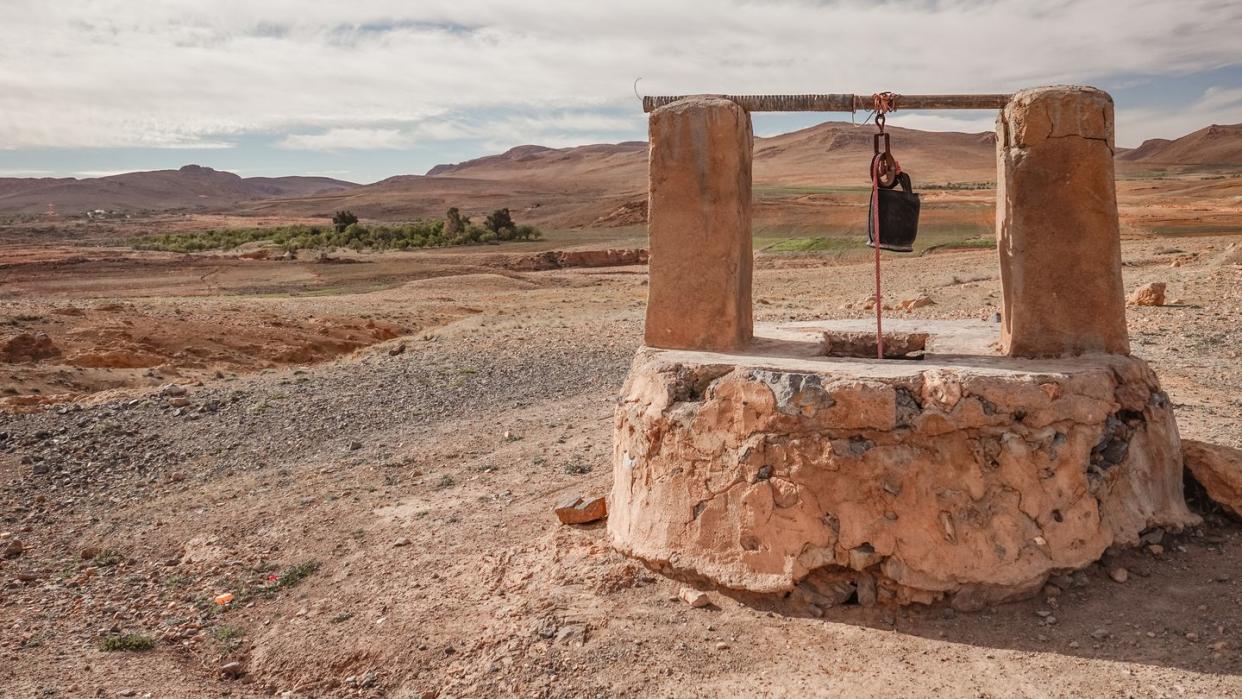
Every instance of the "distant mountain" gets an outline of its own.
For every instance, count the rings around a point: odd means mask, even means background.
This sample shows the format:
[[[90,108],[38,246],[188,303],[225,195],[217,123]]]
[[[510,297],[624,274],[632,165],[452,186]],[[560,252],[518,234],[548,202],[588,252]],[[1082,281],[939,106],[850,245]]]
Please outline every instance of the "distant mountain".
[[[1163,139],[1149,139],[1136,148],[1118,154],[1117,160],[1125,162],[1166,165],[1242,165],[1242,124],[1227,125],[1212,125],[1173,140]]]
[[[131,173],[99,178],[0,179],[0,211],[42,213],[51,202],[61,214],[93,210],[148,211],[188,210],[321,217],[346,208],[365,218],[397,221],[441,215],[452,205],[475,217],[507,206],[521,222],[550,227],[634,225],[645,220],[648,145],[642,141],[563,148],[523,145],[499,154],[431,168],[426,175],[401,175],[366,186],[323,177],[242,178],[235,174],[192,165],[176,170]],[[850,197],[857,188],[868,186],[867,172],[873,148],[874,127],[831,121],[786,134],[755,138],[753,168],[757,216],[779,222],[791,206],[815,210],[829,198]],[[934,184],[995,182],[995,134],[923,131],[889,126],[892,152],[918,187]],[[1133,150],[1118,149],[1117,163],[1137,169],[1151,164],[1198,165],[1242,164],[1242,125],[1214,125],[1175,140],[1154,139]]]
[[[196,165],[188,165],[176,170],[143,171],[95,178],[7,178],[0,180],[0,210],[11,212],[41,213],[51,204],[62,214],[77,213],[99,209],[113,211],[221,210],[252,200],[281,196],[305,196],[326,191],[342,191],[358,186],[353,183],[322,177],[243,178],[235,174]]]
[[[437,165],[426,172],[429,177],[454,177],[503,181],[528,180],[534,176],[546,182],[554,181],[578,187],[609,189],[645,178],[648,147],[646,142],[624,142],[616,144],[597,144],[555,149],[536,145],[519,146],[499,155],[488,156],[450,165]]]
[[[243,181],[252,192],[261,197],[288,197],[307,196],[324,193],[346,191],[361,185],[354,183],[326,177],[298,176],[284,176],[280,177],[257,177],[243,178]]]
[[[646,142],[625,142],[555,149],[530,145],[517,147],[502,154],[480,158],[453,165],[437,165],[427,172],[428,177],[447,176],[500,181],[527,180],[534,176],[547,181],[594,189],[645,191],[648,147]],[[757,186],[799,186],[857,184],[861,175],[864,181],[872,152],[874,128],[838,122],[829,122],[773,137],[754,138],[754,179]],[[918,182],[987,181],[995,178],[994,133],[931,132],[889,127],[893,153]]]

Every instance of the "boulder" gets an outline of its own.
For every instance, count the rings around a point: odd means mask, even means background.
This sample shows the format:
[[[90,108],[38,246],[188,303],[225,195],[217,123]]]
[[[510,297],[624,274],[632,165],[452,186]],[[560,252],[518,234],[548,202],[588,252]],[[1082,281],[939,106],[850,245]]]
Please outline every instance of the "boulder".
[[[1242,517],[1242,450],[1219,445],[1210,444],[1194,440],[1184,439],[1181,443],[1185,466],[1195,481],[1201,485],[1212,500],[1237,516]]]
[[[605,498],[601,496],[591,497],[571,496],[559,502],[554,511],[561,523],[566,524],[584,524],[604,519],[607,515],[607,507]]]
[[[1153,282],[1144,285],[1138,288],[1129,296],[1128,301],[1130,305],[1139,306],[1163,306],[1165,302],[1166,284],[1162,282]]]

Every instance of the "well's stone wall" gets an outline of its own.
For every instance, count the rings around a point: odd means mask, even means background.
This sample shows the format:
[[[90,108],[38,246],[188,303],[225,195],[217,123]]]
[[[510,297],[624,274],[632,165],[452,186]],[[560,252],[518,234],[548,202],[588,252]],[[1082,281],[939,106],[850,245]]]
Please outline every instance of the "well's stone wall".
[[[1112,545],[1134,544],[1143,530],[1155,526],[1179,527],[1196,521],[1183,502],[1180,448],[1171,405],[1148,366],[1137,358],[1105,355],[1042,361],[970,356],[931,357],[925,362],[883,362],[804,357],[769,341],[762,356],[640,349],[616,412],[614,481],[608,530],[616,547],[668,573],[702,579],[726,588],[761,593],[792,593],[822,607],[854,598],[861,602],[928,603],[946,597],[963,610],[1036,592],[1051,573],[1085,567]]]

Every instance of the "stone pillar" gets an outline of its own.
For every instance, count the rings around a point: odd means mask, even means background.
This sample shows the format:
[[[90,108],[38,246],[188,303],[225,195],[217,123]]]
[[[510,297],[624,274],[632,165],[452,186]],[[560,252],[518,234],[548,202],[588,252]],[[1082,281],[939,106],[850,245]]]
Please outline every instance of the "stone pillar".
[[[997,229],[1003,300],[1001,345],[1008,356],[1057,356],[1096,352],[1129,354],[1121,270],[1120,239],[1114,175],[1114,110],[1110,95],[1093,87],[1061,86],[1031,89],[1016,93],[997,120]]]
[[[649,288],[644,341],[649,346],[672,349],[733,350],[745,346],[753,336],[751,288],[752,282],[751,197],[752,134],[749,113],[730,100],[706,96],[681,100],[652,111],[649,123],[649,233],[650,237]]]

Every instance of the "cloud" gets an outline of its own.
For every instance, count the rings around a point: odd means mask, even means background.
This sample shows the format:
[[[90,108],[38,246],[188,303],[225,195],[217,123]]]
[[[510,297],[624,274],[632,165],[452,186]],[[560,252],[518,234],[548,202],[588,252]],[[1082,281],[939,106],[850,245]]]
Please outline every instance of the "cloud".
[[[331,128],[320,133],[310,134],[289,134],[276,143],[277,147],[290,150],[309,150],[326,151],[387,149],[408,148],[415,144],[410,135],[394,128],[381,129],[361,128]]]
[[[756,0],[639,0],[610,4],[563,0],[522,3],[476,0],[361,0],[349,3],[302,0],[166,0],[162,2],[6,0],[0,6],[6,41],[0,44],[0,144],[7,148],[229,148],[248,134],[276,134],[280,149],[341,150],[407,148],[426,142],[461,140],[506,145],[543,140],[552,145],[641,137],[645,128],[630,86],[639,75],[644,92],[665,95],[718,89],[739,92],[999,91],[1052,82],[1097,82],[1111,77],[1188,75],[1238,64],[1237,37],[1242,35],[1242,5],[1233,0],[1136,0],[1119,7],[1115,0],[958,0],[897,2]],[[972,120],[909,114],[892,122],[977,130]],[[1203,101],[1199,114],[1238,114],[1237,101],[1223,91]],[[1171,127],[1170,120],[1143,113],[1138,131]]]
[[[1164,108],[1118,109],[1116,143],[1121,146],[1136,146],[1148,138],[1161,138],[1174,139],[1211,124],[1229,124],[1242,122],[1242,87],[1218,87],[1210,87],[1188,105],[1179,105],[1175,108]]]

